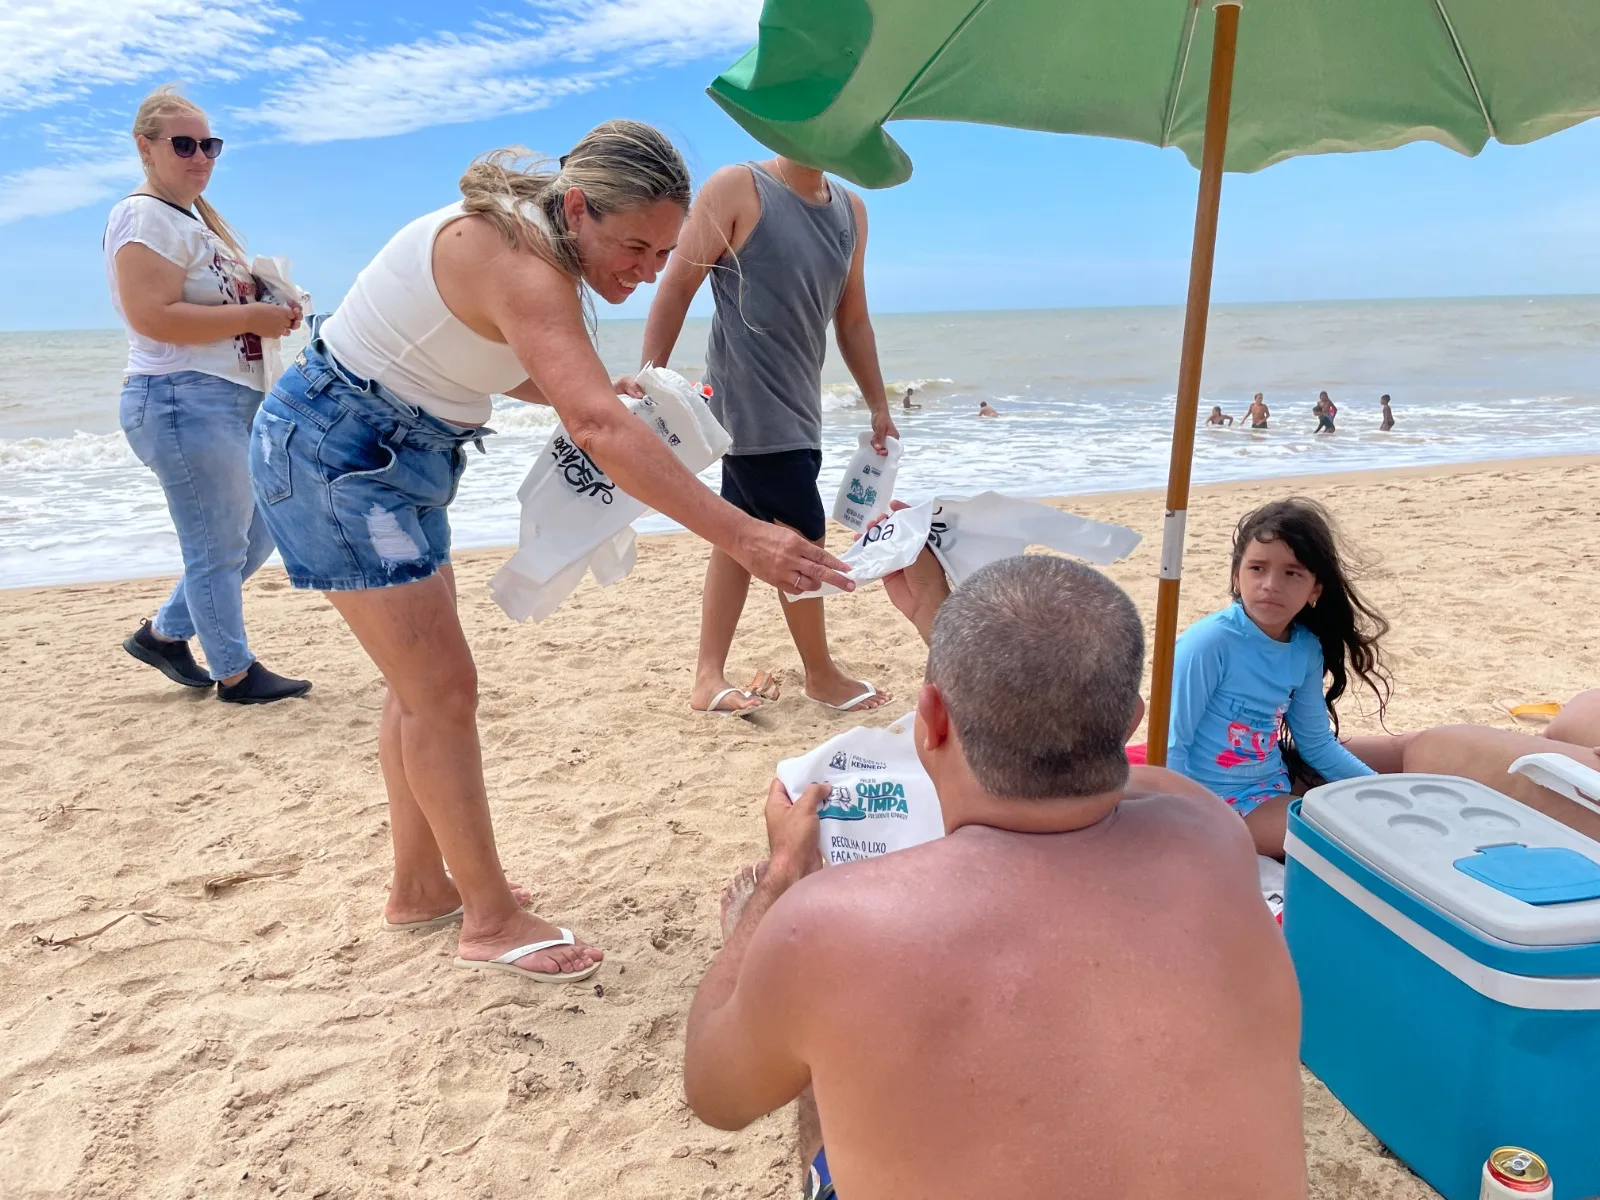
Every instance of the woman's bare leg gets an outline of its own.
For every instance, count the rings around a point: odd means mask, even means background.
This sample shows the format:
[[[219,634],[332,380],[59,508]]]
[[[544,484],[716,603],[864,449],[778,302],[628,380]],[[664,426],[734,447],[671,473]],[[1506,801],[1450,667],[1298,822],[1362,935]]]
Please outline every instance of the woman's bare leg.
[[[1341,743],[1357,758],[1380,775],[1398,773],[1404,770],[1403,764],[1405,751],[1417,734],[1409,733],[1394,735],[1359,735],[1341,739]]]
[[[1560,753],[1595,769],[1600,769],[1600,755],[1591,747],[1558,742],[1545,737],[1469,725],[1440,727],[1418,734],[1406,752],[1404,767],[1407,772],[1447,774],[1476,780],[1562,822],[1593,839],[1600,840],[1600,815],[1519,775],[1508,775],[1508,769],[1515,760],[1530,753]]]
[[[1580,693],[1568,702],[1541,734],[1545,738],[1573,745],[1592,747],[1600,747],[1600,688]]]
[[[395,843],[396,889],[405,897],[449,898],[439,861],[449,864],[464,913],[458,953],[465,959],[488,959],[520,945],[560,936],[555,926],[524,911],[505,879],[497,854],[485,788],[476,726],[477,672],[456,614],[452,580],[443,574],[390,588],[327,594],[384,676],[390,692],[379,752],[390,787],[392,835]],[[518,966],[545,972],[578,971],[603,958],[601,951],[581,944],[544,951],[517,960]]]
[[[430,920],[450,912],[463,902],[446,872],[442,855],[407,779],[403,759],[402,711],[396,692],[387,688],[379,736],[379,758],[387,790],[395,865],[384,916],[393,924]],[[457,600],[452,566],[444,565],[438,571],[449,587],[453,604]],[[526,905],[532,899],[526,888],[512,883],[511,889],[519,904]]]

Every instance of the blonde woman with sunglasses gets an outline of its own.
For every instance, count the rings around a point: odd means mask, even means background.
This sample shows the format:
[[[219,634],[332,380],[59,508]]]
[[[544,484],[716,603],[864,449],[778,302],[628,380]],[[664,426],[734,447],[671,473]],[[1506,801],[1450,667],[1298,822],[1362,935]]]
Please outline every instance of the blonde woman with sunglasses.
[[[161,482],[182,551],[183,575],[162,608],[123,644],[132,656],[185,687],[214,688],[224,703],[259,704],[306,694],[311,683],[277,675],[255,659],[249,648],[243,621],[241,585],[272,553],[273,541],[253,499],[247,463],[251,423],[265,391],[262,338],[280,338],[301,324],[299,307],[262,302],[238,236],[203,197],[222,146],[200,108],[167,87],[148,95],[137,111],[132,134],[146,175],[143,184],[112,208],[103,247],[113,304],[127,329],[130,349],[120,404],[120,422],[132,448]],[[206,667],[197,665],[188,642],[198,636]]]

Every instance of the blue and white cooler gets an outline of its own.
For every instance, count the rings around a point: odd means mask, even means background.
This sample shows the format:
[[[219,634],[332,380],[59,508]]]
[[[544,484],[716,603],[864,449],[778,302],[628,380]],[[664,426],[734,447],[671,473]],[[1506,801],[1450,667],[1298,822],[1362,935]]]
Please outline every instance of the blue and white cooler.
[[[1560,1200],[1600,1197],[1600,844],[1483,785],[1449,776],[1402,775],[1351,779],[1319,787],[1290,807],[1283,925],[1303,996],[1302,1060],[1378,1139],[1448,1200],[1478,1200],[1482,1163],[1499,1145],[1523,1146],[1546,1159]]]

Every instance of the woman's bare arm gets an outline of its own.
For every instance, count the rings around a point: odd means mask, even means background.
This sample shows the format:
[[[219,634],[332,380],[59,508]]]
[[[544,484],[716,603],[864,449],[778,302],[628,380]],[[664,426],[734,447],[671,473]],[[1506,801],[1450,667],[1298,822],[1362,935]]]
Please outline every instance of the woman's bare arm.
[[[218,342],[249,332],[266,337],[282,337],[299,324],[300,310],[266,303],[202,305],[182,301],[185,270],[142,243],[128,242],[118,250],[114,259],[119,299],[129,326],[142,336],[170,344],[184,345]]]

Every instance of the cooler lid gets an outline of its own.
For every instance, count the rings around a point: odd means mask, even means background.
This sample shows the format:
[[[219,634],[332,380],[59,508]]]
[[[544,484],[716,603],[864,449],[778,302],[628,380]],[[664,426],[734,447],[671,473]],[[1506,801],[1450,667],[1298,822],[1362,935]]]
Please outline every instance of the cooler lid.
[[[1338,846],[1431,906],[1500,941],[1521,947],[1600,944],[1600,844],[1543,814],[1481,784],[1452,776],[1412,774],[1359,777],[1317,787],[1303,799],[1302,816]]]

